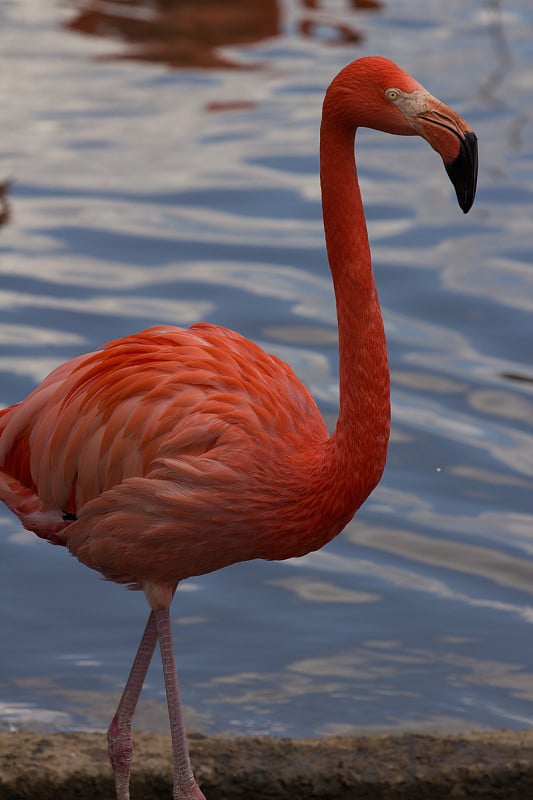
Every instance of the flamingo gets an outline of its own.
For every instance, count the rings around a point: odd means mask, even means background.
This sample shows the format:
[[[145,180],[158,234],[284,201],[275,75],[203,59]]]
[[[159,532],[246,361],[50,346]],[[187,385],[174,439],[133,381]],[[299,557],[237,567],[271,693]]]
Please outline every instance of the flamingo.
[[[468,123],[390,60],[375,56],[352,61],[333,79],[324,97],[320,142],[320,170],[325,238],[336,298],[340,362],[340,410],[334,434],[330,435],[312,396],[288,365],[234,331],[203,322],[184,329],[161,325],[121,338],[57,367],[26,399],[0,412],[0,498],[28,529],[52,543],[64,545],[74,556],[106,578],[144,592],[150,608],[147,624],[116,712],[108,729],[108,748],[118,800],[128,800],[133,750],[131,724],[137,702],[157,641],[161,652],[172,742],[174,800],[206,800],[191,771],[174,657],[169,610],[178,582],[238,562],[258,558],[274,560],[300,556],[323,546],[343,529],[380,480],[385,465],[390,425],[389,373],[383,323],[375,285],[354,153],[356,128],[363,126],[398,135],[420,135],[440,154],[464,214],[472,207],[477,181],[477,138]]]

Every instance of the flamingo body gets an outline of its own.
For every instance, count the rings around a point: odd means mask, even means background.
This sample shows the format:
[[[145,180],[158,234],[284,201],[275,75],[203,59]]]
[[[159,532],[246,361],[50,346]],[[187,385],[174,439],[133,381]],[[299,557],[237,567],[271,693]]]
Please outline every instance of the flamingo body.
[[[286,364],[231,330],[202,323],[185,330],[161,326],[112,342],[97,352],[75,358],[53,371],[24,401],[0,412],[0,497],[28,529],[54,543],[64,545],[85,564],[113,580],[143,590],[152,610],[119,705],[108,732],[109,752],[115,778],[117,800],[128,800],[132,753],[131,720],[156,643],[160,644],[167,695],[174,762],[174,800],[205,800],[191,771],[179,696],[168,612],[176,586],[183,579],[252,558],[282,559],[303,554],[322,546],[342,529],[379,481],[385,464],[390,424],[389,374],[384,329],[374,278],[354,153],[355,130],[363,125],[398,135],[421,135],[441,156],[465,214],[474,200],[477,175],[477,139],[465,121],[391,61],[369,56],[349,65],[334,78],[324,98],[321,129],[320,168],[325,237],[335,293],[339,334],[340,412],[334,433],[329,435],[312,396]]]
[[[342,496],[339,490],[355,483],[329,474],[324,457],[330,437],[313,398],[288,365],[235,332],[216,326],[200,323],[186,330],[168,327],[155,328],[112,342],[102,349],[59,366],[24,402],[4,411],[0,421],[0,461],[12,487],[7,502],[25,526],[51,541],[65,545],[84,563],[113,580],[140,588],[151,582],[173,590],[178,580],[252,558],[284,559],[317,549],[339,532],[372,487],[367,476]],[[384,450],[371,480],[377,480],[386,460]]]

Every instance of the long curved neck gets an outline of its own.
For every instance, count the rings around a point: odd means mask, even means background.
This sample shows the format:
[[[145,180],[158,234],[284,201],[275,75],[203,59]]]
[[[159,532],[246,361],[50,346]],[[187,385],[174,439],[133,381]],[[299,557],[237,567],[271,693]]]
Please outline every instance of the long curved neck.
[[[361,495],[357,502],[361,503],[378,482],[384,468],[390,428],[390,397],[389,374],[384,329],[373,275],[366,224],[356,168],[354,150],[356,127],[345,123],[337,112],[337,106],[325,98],[321,128],[320,151],[320,170],[324,224],[327,250],[335,291],[339,333],[340,411],[336,429],[329,443],[337,479],[342,476],[345,484],[351,485],[350,491]]]

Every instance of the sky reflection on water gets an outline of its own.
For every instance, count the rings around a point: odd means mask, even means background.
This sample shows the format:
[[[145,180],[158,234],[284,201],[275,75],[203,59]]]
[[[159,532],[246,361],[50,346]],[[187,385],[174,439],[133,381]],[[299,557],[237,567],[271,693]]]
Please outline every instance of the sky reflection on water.
[[[378,285],[386,323],[392,375],[393,429],[387,470],[380,486],[344,533],[321,552],[280,564],[252,562],[183,584],[173,605],[179,673],[190,722],[206,730],[303,735],[391,728],[423,730],[531,725],[533,718],[533,661],[530,641],[533,616],[533,376],[531,336],[533,238],[532,55],[533,14],[525,0],[506,3],[408,2],[366,12],[345,7],[309,21],[299,3],[269,4],[279,17],[270,33],[224,51],[220,58],[262,69],[171,70],[162,63],[109,59],[112,54],[131,55],[128,44],[72,32],[73,10],[27,0],[2,7],[1,75],[8,75],[0,181],[12,180],[0,210],[0,404],[17,402],[61,360],[154,323],[187,325],[200,318],[229,325],[289,361],[316,396],[330,428],[335,424],[338,400],[335,308],[323,246],[317,156],[320,107],[325,87],[337,70],[354,57],[378,51],[396,60],[466,117],[479,134],[481,167],[478,200],[467,218],[462,217],[442,167],[424,143],[360,131],[357,152]],[[144,598],[102,581],[74,560],[25,532],[2,510],[0,514],[0,578],[4,641],[12,643],[0,653],[0,724],[43,728],[106,727],[147,613]],[[161,671],[156,660],[141,705],[139,726],[166,729]],[[346,25],[364,39],[340,46],[333,34]]]

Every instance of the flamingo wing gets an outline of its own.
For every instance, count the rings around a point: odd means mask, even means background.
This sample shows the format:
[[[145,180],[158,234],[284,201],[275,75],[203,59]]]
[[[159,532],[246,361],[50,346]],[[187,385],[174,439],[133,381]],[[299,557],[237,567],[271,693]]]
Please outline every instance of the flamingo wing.
[[[329,436],[312,396],[286,364],[232,331],[201,323],[188,329],[158,327],[109,343],[103,349],[75,359],[58,368],[24,401],[0,416],[0,496],[28,528],[51,541],[65,544],[80,560],[114,580],[140,586],[149,580],[166,584],[246,558],[271,557],[267,518],[289,493],[287,460]]]

